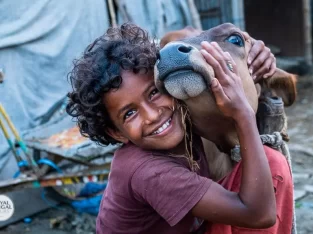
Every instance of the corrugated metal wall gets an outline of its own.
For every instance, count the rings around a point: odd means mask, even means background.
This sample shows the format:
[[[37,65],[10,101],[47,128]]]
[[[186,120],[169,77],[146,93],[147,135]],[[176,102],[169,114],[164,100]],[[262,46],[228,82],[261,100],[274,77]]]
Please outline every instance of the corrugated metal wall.
[[[244,0],[194,0],[196,6],[200,14],[203,29],[205,30],[216,26],[222,23],[229,22],[234,24],[241,29],[245,31],[244,5]]]
[[[216,26],[222,23],[229,22],[234,23],[232,9],[232,0],[194,0],[196,6],[199,12],[202,24],[203,30],[205,30]]]

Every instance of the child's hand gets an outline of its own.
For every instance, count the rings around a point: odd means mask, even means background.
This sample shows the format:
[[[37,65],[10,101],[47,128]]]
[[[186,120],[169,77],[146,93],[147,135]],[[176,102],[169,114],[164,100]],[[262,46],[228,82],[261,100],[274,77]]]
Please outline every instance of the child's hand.
[[[238,75],[236,64],[228,52],[223,52],[222,50],[216,42],[209,43],[207,42],[202,42],[201,44],[203,48],[201,52],[209,65],[210,64],[213,68],[216,76],[212,81],[211,85],[211,89],[214,94],[216,101],[217,105],[220,110],[225,116],[230,117],[236,120],[240,120],[242,115],[246,114],[251,115],[253,112],[253,110],[245,96],[241,79]]]
[[[265,46],[264,42],[259,40],[255,40],[254,38],[250,37],[252,46],[250,52],[249,50],[248,59],[248,64],[249,70],[254,81],[256,83],[261,79],[270,77],[275,73],[276,67],[276,58],[271,52],[269,48]]]

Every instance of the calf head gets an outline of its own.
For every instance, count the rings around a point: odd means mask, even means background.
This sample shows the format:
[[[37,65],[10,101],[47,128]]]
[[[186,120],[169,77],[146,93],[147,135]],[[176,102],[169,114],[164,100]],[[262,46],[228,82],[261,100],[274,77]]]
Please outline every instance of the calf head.
[[[201,136],[219,145],[228,145],[230,148],[239,143],[232,120],[222,115],[216,106],[214,98],[209,87],[212,79],[214,76],[214,71],[211,66],[207,64],[199,50],[201,41],[217,42],[223,50],[229,52],[236,63],[243,85],[244,91],[249,103],[255,112],[257,113],[259,102],[263,105],[263,109],[259,111],[258,115],[263,119],[262,114],[270,110],[273,115],[279,115],[284,105],[291,105],[295,99],[295,77],[279,69],[273,77],[263,80],[261,84],[255,85],[250,75],[247,64],[247,57],[251,47],[251,43],[250,38],[234,25],[227,23],[203,32],[194,32],[194,37],[189,31],[188,38],[180,39],[182,36],[180,32],[180,36],[179,41],[174,41],[167,44],[160,50],[160,57],[155,67],[155,81],[158,88],[163,91],[184,102],[188,107],[195,131]],[[266,124],[258,124],[262,132]],[[274,131],[272,127],[266,131]],[[276,126],[274,130],[277,131]]]

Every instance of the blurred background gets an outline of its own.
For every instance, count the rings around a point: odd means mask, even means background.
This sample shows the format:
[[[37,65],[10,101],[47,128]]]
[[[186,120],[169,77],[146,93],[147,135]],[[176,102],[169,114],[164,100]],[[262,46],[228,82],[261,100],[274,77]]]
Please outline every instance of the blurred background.
[[[101,147],[81,136],[70,117],[65,113],[66,95],[71,88],[67,78],[74,59],[79,57],[87,46],[106,31],[108,27],[118,25],[124,22],[133,22],[146,29],[153,36],[159,39],[168,32],[190,26],[204,31],[225,22],[231,22],[257,39],[263,40],[277,58],[277,66],[287,71],[298,75],[298,95],[296,103],[285,110],[289,119],[288,133],[290,137],[289,147],[293,158],[293,166],[298,234],[313,233],[313,86],[312,53],[312,0],[265,0],[261,1],[251,0],[93,0],[0,0],[0,121],[0,194],[5,194],[13,200],[15,210],[13,216],[5,221],[0,221],[0,233],[95,233],[95,221],[102,193],[105,188],[110,166],[110,161],[117,146]]]

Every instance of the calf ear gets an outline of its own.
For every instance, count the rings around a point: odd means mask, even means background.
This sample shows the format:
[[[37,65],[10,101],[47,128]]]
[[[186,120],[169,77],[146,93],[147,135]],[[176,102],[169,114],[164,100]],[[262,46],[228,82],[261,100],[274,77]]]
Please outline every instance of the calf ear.
[[[265,82],[269,88],[273,91],[275,95],[281,97],[283,101],[285,106],[289,106],[293,104],[296,98],[297,94],[296,88],[297,76],[293,74],[288,73],[282,70],[277,68],[275,73],[274,73],[272,77],[265,79]]]

